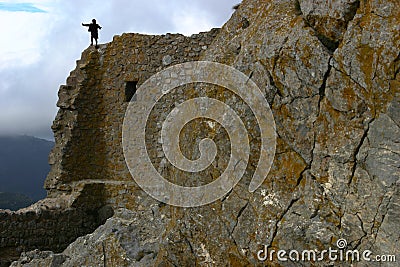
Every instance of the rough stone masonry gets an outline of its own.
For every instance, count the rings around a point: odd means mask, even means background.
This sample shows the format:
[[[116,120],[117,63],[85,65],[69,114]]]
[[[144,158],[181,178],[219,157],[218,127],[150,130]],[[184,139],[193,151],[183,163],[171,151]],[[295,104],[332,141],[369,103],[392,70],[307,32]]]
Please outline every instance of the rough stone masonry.
[[[397,0],[245,0],[221,29],[187,37],[180,35],[149,36],[136,34],[123,34],[97,50],[90,48],[85,51],[64,86],[60,87],[58,105],[60,109],[53,125],[56,144],[49,158],[52,168],[45,185],[49,196],[32,207],[14,213],[1,211],[0,236],[0,261],[9,262],[25,251],[13,266],[157,266],[322,266],[330,265],[381,266],[377,262],[279,261],[275,256],[272,261],[262,262],[257,257],[257,252],[267,246],[269,250],[322,250],[335,247],[339,239],[347,240],[347,250],[370,250],[376,255],[396,255],[399,262],[400,212],[399,180],[400,174],[400,6]],[[253,114],[245,103],[225,88],[204,85],[179,87],[156,105],[147,124],[146,143],[153,165],[174,183],[189,186],[209,183],[218,177],[229,160],[230,146],[226,131],[206,120],[195,120],[184,127],[180,135],[182,153],[195,160],[199,155],[198,142],[204,138],[212,138],[218,147],[218,156],[210,167],[198,174],[188,175],[165,162],[159,139],[162,121],[175,106],[185,100],[200,96],[213,97],[230,105],[246,125],[251,145],[251,157],[244,176],[238,185],[223,198],[211,204],[195,208],[182,208],[169,206],[152,199],[135,184],[125,164],[121,143],[121,129],[130,89],[141,84],[154,73],[170,65],[199,59],[219,62],[232,66],[246,74],[264,93],[274,115],[278,137],[274,163],[263,185],[252,194],[246,190],[259,158],[260,132]],[[51,233],[52,238],[36,238]],[[395,266],[394,262],[382,266]]]

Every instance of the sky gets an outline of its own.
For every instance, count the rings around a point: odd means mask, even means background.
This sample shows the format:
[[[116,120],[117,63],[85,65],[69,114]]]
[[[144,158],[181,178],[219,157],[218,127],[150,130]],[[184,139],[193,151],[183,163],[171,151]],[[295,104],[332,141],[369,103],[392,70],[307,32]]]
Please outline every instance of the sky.
[[[148,34],[180,33],[187,35],[209,30],[214,27],[220,27],[229,19],[233,12],[232,7],[241,0],[115,0],[111,1],[85,0],[26,0],[24,1],[0,1],[0,80],[0,135],[30,135],[51,140],[53,135],[50,127],[58,109],[56,105],[59,86],[65,83],[70,71],[74,69],[83,50],[87,48],[90,43],[90,36],[86,27],[82,27],[81,22],[90,23],[94,17],[103,28],[99,31],[99,43],[111,42],[114,35],[119,35],[125,32],[134,32]]]

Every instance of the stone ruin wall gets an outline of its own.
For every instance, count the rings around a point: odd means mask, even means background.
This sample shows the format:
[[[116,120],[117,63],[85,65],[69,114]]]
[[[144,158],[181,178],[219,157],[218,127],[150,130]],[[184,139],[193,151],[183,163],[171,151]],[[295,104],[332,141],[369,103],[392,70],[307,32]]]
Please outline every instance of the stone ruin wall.
[[[214,29],[188,37],[178,34],[169,34],[158,36],[135,34],[125,34],[115,37],[111,43],[100,45],[99,50],[88,48],[82,54],[81,59],[77,61],[77,68],[70,73],[66,85],[60,86],[58,103],[59,110],[52,126],[55,137],[55,146],[49,156],[51,170],[44,185],[48,193],[47,198],[27,208],[16,212],[0,211],[0,266],[18,257],[21,252],[35,249],[48,250],[59,252],[78,237],[91,232],[104,222],[113,212],[107,207],[120,208],[134,208],[136,204],[135,198],[137,190],[124,161],[121,144],[122,123],[128,103],[125,92],[127,82],[135,82],[138,87],[153,74],[171,65],[199,59],[200,54],[208,48],[220,29]]]
[[[60,109],[52,127],[55,133],[56,144],[50,156],[51,171],[45,182],[45,187],[48,191],[50,197],[55,196],[65,191],[70,192],[83,183],[88,184],[96,183],[111,188],[104,192],[106,200],[127,201],[123,203],[109,203],[116,207],[128,207],[130,197],[124,195],[123,189],[134,183],[126,166],[121,146],[123,118],[129,101],[126,99],[125,90],[128,82],[135,82],[137,88],[152,75],[168,66],[189,61],[198,60],[201,53],[205,51],[218,33],[218,28],[208,32],[194,35],[187,37],[177,34],[169,34],[161,36],[154,36],[135,34],[125,34],[115,37],[111,43],[101,46],[98,52],[92,49],[87,50],[68,79],[67,85],[60,88],[58,105]],[[135,194],[135,190],[129,193]]]

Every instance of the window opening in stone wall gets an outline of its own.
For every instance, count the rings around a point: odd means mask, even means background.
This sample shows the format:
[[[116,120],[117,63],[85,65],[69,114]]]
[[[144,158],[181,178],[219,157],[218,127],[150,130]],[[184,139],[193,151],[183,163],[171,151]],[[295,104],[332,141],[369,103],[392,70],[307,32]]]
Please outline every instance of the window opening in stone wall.
[[[125,101],[127,102],[131,101],[131,100],[134,96],[136,92],[137,86],[137,81],[127,81],[125,85]]]

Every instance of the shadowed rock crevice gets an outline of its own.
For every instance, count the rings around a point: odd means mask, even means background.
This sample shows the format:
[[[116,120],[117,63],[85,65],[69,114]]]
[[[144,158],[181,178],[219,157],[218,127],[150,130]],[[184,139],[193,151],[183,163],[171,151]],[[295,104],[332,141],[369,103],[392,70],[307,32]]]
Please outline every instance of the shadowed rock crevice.
[[[353,155],[353,166],[351,171],[351,175],[348,183],[349,185],[352,183],[355,173],[357,166],[359,153],[361,148],[368,137],[368,133],[370,128],[371,123],[373,123],[374,119],[374,118],[369,121],[365,130],[363,134],[359,143],[355,149]]]
[[[328,61],[328,69],[324,75],[322,84],[320,88],[319,89],[319,95],[318,108],[317,117],[319,116],[321,107],[321,102],[325,96],[326,92],[326,87],[327,81],[331,72],[332,66],[330,63],[332,58],[330,57]],[[315,144],[314,145],[315,147]]]
[[[303,14],[302,10],[301,9],[300,1],[299,0],[295,0],[294,3],[295,7],[294,7],[296,15],[302,16]]]
[[[339,41],[336,41],[322,34],[315,29],[309,21],[305,20],[305,24],[306,26],[311,28],[318,39],[325,48],[332,53],[339,47]]]
[[[293,199],[292,199],[289,204],[276,221],[274,230],[270,239],[269,245],[266,247],[270,248],[274,247],[274,240],[278,233],[280,225],[283,221],[282,221],[284,218],[287,213],[288,215],[288,213],[292,207],[299,199],[297,198]]]
[[[360,0],[352,0],[342,1],[332,0],[327,4],[322,1],[300,0],[299,4],[302,15],[307,26],[311,27],[314,31],[316,36],[325,47],[332,53],[338,48],[344,34],[347,30],[348,25],[354,18],[360,5]],[[337,8],[334,12],[331,7]]]
[[[243,212],[247,207],[249,204],[249,202],[245,202],[247,203],[240,209],[236,218],[236,222],[233,227],[230,233],[231,237],[233,233],[234,233],[235,229],[239,222],[240,218],[241,217]],[[236,241],[235,242],[236,244]]]
[[[400,51],[398,55],[396,58],[393,63],[393,79],[391,80],[396,80],[398,77],[398,75],[400,71]]]

